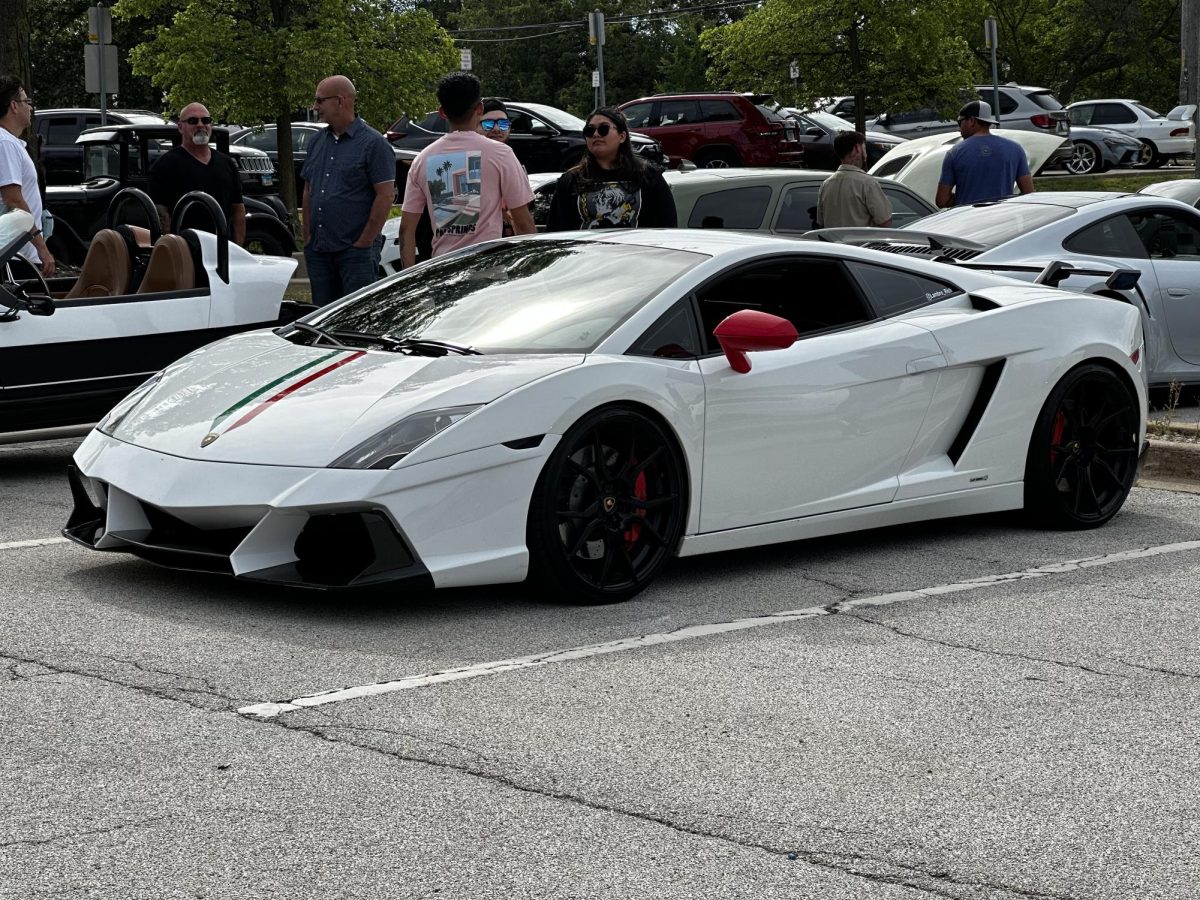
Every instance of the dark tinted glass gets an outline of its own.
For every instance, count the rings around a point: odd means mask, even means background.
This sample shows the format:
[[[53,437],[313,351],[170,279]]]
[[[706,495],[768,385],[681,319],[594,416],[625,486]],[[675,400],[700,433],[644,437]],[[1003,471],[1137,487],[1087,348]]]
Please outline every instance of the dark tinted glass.
[[[635,104],[625,107],[622,111],[626,117],[629,128],[641,128],[650,127],[654,124],[651,119],[653,107],[653,103],[648,102]]]
[[[1134,112],[1122,104],[1097,104],[1091,120],[1091,125],[1130,124],[1136,122],[1137,118]]]
[[[1163,212],[1158,212],[1145,215],[1129,214],[1130,223],[1138,235],[1141,244],[1152,259],[1168,260],[1173,259],[1195,261],[1200,255],[1200,232],[1190,223],[1181,217]]]
[[[689,218],[688,227],[714,227],[755,230],[761,227],[773,191],[769,186],[756,186],[718,191],[704,195],[697,200]]]
[[[1082,230],[1064,241],[1064,248],[1071,252],[1093,255],[1130,258],[1146,258],[1146,252],[1138,233],[1125,215],[1118,215],[1094,224]]]
[[[885,317],[940,301],[960,293],[960,289],[948,283],[897,269],[850,261],[849,266],[879,315]]]
[[[691,358],[699,355],[700,351],[691,300],[680,303],[658,320],[631,348],[630,353],[634,355],[668,358]]]
[[[694,125],[702,121],[699,104],[694,100],[665,100],[660,102],[659,121],[659,126]]]
[[[738,121],[741,117],[733,104],[723,100],[700,100],[699,104],[703,121],[708,122],[731,121]]]
[[[778,231],[803,232],[818,227],[815,219],[819,188],[819,183],[789,188],[782,201],[776,220],[775,229]]]
[[[46,135],[46,144],[57,146],[72,146],[82,129],[77,116],[53,118],[49,123]]]
[[[1063,109],[1062,105],[1054,95],[1049,90],[1029,93],[1027,97],[1040,107],[1047,110],[1053,111]]]

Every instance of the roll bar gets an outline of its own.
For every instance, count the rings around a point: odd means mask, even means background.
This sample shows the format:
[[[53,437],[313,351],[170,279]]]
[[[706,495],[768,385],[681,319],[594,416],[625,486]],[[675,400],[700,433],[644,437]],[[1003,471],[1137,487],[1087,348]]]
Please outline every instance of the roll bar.
[[[153,200],[143,191],[134,187],[125,187],[116,193],[110,202],[106,215],[106,227],[112,229],[116,223],[117,214],[121,206],[129,200],[135,200],[140,204],[147,216],[150,234],[151,245],[157,242],[162,233],[159,216]]]
[[[180,233],[180,225],[186,212],[195,205],[203,206],[209,213],[216,230],[218,258],[216,272],[223,282],[229,284],[228,237],[228,224],[222,209],[213,197],[201,191],[192,191],[182,196],[176,204],[171,215],[172,232]]]

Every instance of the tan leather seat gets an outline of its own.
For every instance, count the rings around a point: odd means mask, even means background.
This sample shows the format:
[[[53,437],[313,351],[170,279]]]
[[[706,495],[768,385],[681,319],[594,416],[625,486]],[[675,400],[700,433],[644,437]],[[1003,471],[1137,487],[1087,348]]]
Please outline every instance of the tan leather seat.
[[[129,289],[131,269],[128,251],[124,241],[115,230],[104,229],[97,232],[93,238],[79,276],[74,285],[65,295],[64,299],[119,295],[125,294]]]
[[[137,293],[141,294],[183,290],[189,290],[195,287],[195,267],[186,240],[179,235],[168,234],[161,236],[152,249],[148,265]]]

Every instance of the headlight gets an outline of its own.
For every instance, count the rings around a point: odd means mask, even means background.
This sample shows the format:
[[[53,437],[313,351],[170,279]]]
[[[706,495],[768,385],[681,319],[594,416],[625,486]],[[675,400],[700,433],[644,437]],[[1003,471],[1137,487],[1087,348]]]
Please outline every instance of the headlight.
[[[479,408],[482,404],[425,411],[412,415],[376,434],[330,464],[329,468],[366,469],[380,469],[389,468],[426,441]]]
[[[111,436],[123,420],[133,409],[162,379],[164,372],[160,371],[152,376],[132,391],[111,410],[104,417],[95,428],[102,433]]]

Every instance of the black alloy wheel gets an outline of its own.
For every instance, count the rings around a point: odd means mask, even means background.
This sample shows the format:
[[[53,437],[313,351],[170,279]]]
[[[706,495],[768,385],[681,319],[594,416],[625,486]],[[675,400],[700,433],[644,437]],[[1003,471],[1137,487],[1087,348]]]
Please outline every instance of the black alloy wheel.
[[[550,599],[579,603],[611,603],[628,599],[646,587],[676,550],[685,524],[687,504],[684,463],[675,442],[656,421],[637,411],[622,407],[605,407],[590,413],[569,429],[551,455],[535,489],[527,523],[531,583],[541,587]]]
[[[248,222],[246,230],[244,249],[253,254],[286,257],[290,257],[292,254],[278,236],[264,229],[261,230]]]
[[[1038,416],[1028,451],[1025,479],[1025,510],[1035,524],[1068,529],[1081,529],[1102,526],[1121,508],[1136,478],[1140,416],[1136,396],[1116,373],[1100,364],[1084,364],[1069,372],[1054,388]]]

